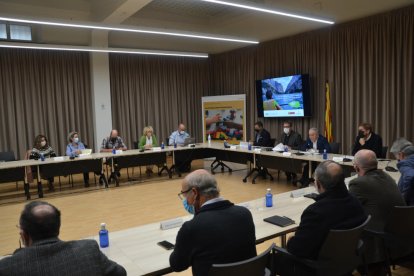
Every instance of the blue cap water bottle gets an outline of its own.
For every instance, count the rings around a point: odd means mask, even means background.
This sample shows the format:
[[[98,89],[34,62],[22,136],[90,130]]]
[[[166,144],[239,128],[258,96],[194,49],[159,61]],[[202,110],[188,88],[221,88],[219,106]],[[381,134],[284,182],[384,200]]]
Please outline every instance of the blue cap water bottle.
[[[103,248],[108,247],[109,245],[109,239],[108,230],[106,229],[106,225],[105,223],[101,223],[101,228],[99,232],[99,239],[100,247]]]

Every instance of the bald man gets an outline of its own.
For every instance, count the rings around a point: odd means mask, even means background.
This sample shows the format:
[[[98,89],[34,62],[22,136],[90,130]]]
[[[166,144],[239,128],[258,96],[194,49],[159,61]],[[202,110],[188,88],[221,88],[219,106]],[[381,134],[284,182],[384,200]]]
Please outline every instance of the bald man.
[[[354,168],[358,175],[358,177],[352,180],[349,185],[349,192],[353,195],[361,202],[367,215],[371,214],[371,219],[367,227],[370,230],[383,232],[388,219],[394,206],[405,206],[405,202],[394,179],[387,173],[377,167],[378,163],[376,153],[370,150],[362,149],[355,154],[354,161]],[[367,263],[376,263],[384,260],[383,253],[380,252],[381,247],[378,241],[372,241],[367,242],[366,259]]]
[[[300,224],[295,232],[295,236],[290,239],[287,244],[287,250],[292,254],[300,258],[317,259],[320,250],[331,229],[351,229],[362,224],[367,218],[361,205],[358,200],[349,194],[344,182],[344,175],[341,166],[333,161],[325,161],[318,165],[315,171],[315,185],[319,194],[315,200],[316,202],[307,207],[302,214]],[[308,275],[309,271],[298,271],[299,268],[281,254],[276,254],[275,265],[277,274],[284,275]],[[297,274],[294,274],[295,270]]]
[[[69,242],[62,241],[58,238],[61,224],[60,215],[60,211],[54,206],[48,203],[39,201],[35,201],[26,205],[21,214],[19,223],[20,231],[20,237],[24,247],[15,251],[13,255],[0,260],[0,275],[18,276],[25,275],[40,275],[44,276],[63,275],[103,275],[122,276],[126,275],[125,269],[121,266],[107,258],[100,250],[96,241],[92,240],[69,241]]]
[[[231,263],[246,260],[256,256],[255,237],[255,228],[252,216],[249,210],[244,207],[237,206],[221,197],[215,178],[210,173],[205,170],[196,170],[188,175],[182,183],[181,192],[178,194],[183,203],[185,210],[189,213],[194,215],[193,219],[184,223],[179,231],[177,235],[175,247],[170,257],[170,264],[172,269],[177,272],[185,270],[191,265],[194,276],[207,276],[212,264]]]

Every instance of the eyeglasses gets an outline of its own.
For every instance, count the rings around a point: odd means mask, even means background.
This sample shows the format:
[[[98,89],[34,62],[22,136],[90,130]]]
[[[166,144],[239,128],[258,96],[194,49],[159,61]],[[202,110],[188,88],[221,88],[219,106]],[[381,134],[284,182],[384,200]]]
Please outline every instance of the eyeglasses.
[[[184,200],[185,198],[185,196],[184,195],[189,192],[192,188],[189,188],[189,189],[185,191],[181,191],[178,195],[178,197],[181,199],[179,200]]]

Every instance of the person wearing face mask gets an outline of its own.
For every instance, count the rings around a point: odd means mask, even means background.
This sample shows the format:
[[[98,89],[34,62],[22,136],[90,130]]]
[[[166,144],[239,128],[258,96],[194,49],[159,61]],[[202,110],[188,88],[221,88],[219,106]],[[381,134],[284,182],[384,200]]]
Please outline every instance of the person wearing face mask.
[[[213,264],[231,263],[246,260],[256,256],[255,235],[255,228],[252,216],[250,212],[247,208],[235,205],[229,201],[222,198],[218,189],[216,179],[210,173],[205,170],[198,170],[187,175],[182,184],[181,191],[178,195],[182,201],[184,207],[190,214],[194,214],[193,218],[183,224],[177,235],[175,246],[169,260],[172,270],[177,272],[185,270],[192,265],[192,273],[196,276],[207,276],[212,265]]]
[[[82,150],[86,149],[85,145],[81,142],[79,136],[78,132],[74,131],[72,131],[68,136],[68,142],[69,142],[66,149],[66,155],[72,157],[78,157],[82,152]],[[83,173],[84,183],[84,187],[89,187],[89,173]]]
[[[364,149],[368,149],[374,151],[378,159],[379,158],[383,158],[382,155],[382,139],[379,135],[374,133],[372,129],[372,125],[368,123],[361,123],[358,128],[358,134],[355,140],[354,146],[352,151],[352,155],[355,155],[359,150]]]
[[[315,260],[317,259],[322,246],[329,233],[333,229],[338,230],[351,229],[364,223],[367,217],[359,201],[354,197],[350,195],[346,187],[344,174],[341,166],[337,163],[333,161],[324,161],[318,165],[315,171],[315,186],[319,195],[315,198],[315,202],[307,207],[303,212],[301,216],[300,223],[293,237],[289,239],[286,249],[289,253],[300,258]],[[314,271],[307,271],[299,265],[295,264],[292,258],[288,258],[282,254],[275,254],[275,267],[277,275],[314,275]]]
[[[184,124],[182,123],[180,123],[177,130],[171,133],[171,136],[170,134],[168,145],[172,146],[174,143],[178,145],[183,145],[185,141],[185,139],[190,137],[190,135],[186,132],[186,128]]]
[[[283,132],[280,136],[279,141],[279,143],[283,143],[283,145],[288,147],[289,149],[293,149],[295,150],[299,148],[302,144],[303,143],[301,135],[293,130],[292,127],[292,122],[285,121],[283,124]],[[290,172],[286,172],[287,181],[291,181],[295,184],[296,183],[297,175],[294,173]]]
[[[405,202],[398,189],[394,179],[389,174],[378,168],[378,162],[375,153],[370,150],[359,150],[356,154],[353,161],[355,170],[359,176],[351,180],[349,184],[349,192],[359,200],[363,207],[367,215],[371,214],[371,219],[366,228],[373,231],[383,232],[392,210],[394,206],[406,206]],[[368,238],[364,241],[366,248],[364,251],[366,264],[369,264],[370,275],[385,275],[384,266],[382,262],[385,261],[385,256],[382,250],[382,244],[380,239]]]
[[[409,141],[404,138],[398,138],[393,144],[390,150],[398,160],[397,167],[401,174],[398,184],[398,188],[402,195],[407,205],[414,206],[414,145]]]
[[[49,158],[56,157],[56,154],[53,149],[48,143],[48,138],[44,135],[39,135],[37,136],[36,136],[33,148],[30,154],[29,159],[33,159],[37,160],[41,159],[41,155],[45,158]],[[49,191],[54,191],[54,178],[52,177],[47,179],[48,181],[48,185]]]
[[[40,275],[44,276],[61,275],[82,275],[123,276],[127,275],[126,271],[123,267],[107,258],[105,254],[99,249],[98,243],[94,240],[88,239],[69,241],[63,241],[59,239],[60,228],[61,224],[61,212],[54,206],[46,202],[38,201],[34,201],[25,205],[19,220],[20,239],[23,244],[23,248],[18,249],[10,256],[0,259],[0,275],[20,276],[21,275]]]
[[[255,136],[253,145],[255,146],[264,147],[272,147],[275,146],[271,144],[271,137],[269,132],[265,129],[264,130],[263,124],[261,121],[257,121],[254,125]]]
[[[118,137],[118,132],[116,129],[112,129],[109,137],[103,139],[101,146],[100,152],[111,152],[115,149],[116,150],[123,150],[123,151],[127,150],[127,148],[123,141],[123,140],[119,135]],[[111,182],[111,180],[115,180],[116,184],[116,186],[119,186],[119,182],[118,179],[120,176],[120,172],[117,166],[116,167],[116,162],[114,162],[115,168],[113,174],[112,172],[107,182]],[[100,175],[99,183],[101,184],[105,182],[105,178],[103,174]],[[108,164],[112,164],[112,162],[108,162],[111,160],[107,160],[107,165]]]

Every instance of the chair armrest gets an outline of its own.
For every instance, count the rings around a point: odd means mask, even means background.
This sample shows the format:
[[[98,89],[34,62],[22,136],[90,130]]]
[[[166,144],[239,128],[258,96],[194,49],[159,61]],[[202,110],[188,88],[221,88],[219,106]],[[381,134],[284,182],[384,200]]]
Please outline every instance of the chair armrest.
[[[317,265],[316,261],[308,259],[298,257],[288,252],[287,249],[276,246],[274,246],[274,250],[276,251],[276,254],[281,254],[286,257],[292,260],[310,268],[314,269],[318,266]]]

